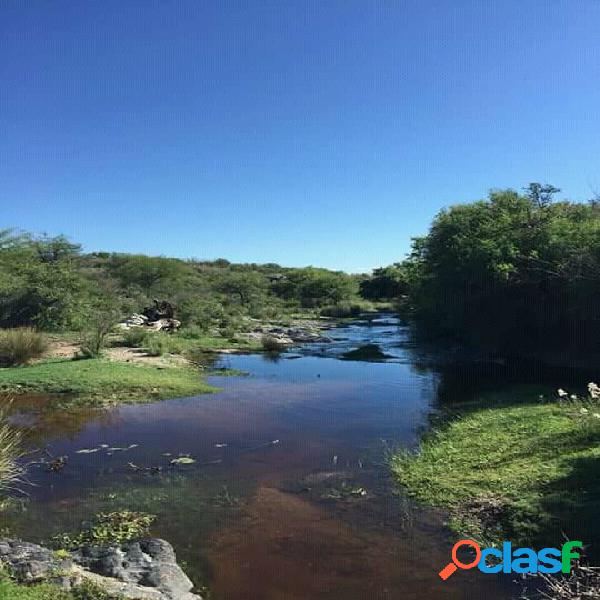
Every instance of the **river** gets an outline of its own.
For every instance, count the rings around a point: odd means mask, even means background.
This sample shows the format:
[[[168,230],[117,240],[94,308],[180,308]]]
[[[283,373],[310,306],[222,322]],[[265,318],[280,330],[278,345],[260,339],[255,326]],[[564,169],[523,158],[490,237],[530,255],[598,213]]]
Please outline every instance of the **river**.
[[[456,378],[449,380],[441,370],[425,366],[407,332],[391,314],[331,329],[332,343],[301,346],[277,357],[260,355],[228,355],[220,359],[220,366],[246,372],[244,376],[214,376],[208,380],[223,390],[218,393],[146,404],[118,406],[107,410],[51,410],[51,399],[23,398],[16,419],[30,427],[30,441],[57,456],[69,456],[67,466],[59,473],[50,473],[44,465],[30,465],[27,496],[8,516],[12,532],[32,541],[41,541],[60,531],[75,530],[95,513],[126,509],[150,512],[158,516],[151,534],[170,540],[187,572],[195,581],[207,583],[213,600],[268,600],[485,599],[510,598],[511,581],[470,570],[442,582],[436,574],[448,561],[455,538],[444,526],[444,515],[414,505],[393,484],[386,465],[386,453],[398,446],[414,446],[429,416],[446,397],[461,390]],[[193,458],[194,463],[170,465],[181,456]],[[367,352],[346,354],[368,344]]]

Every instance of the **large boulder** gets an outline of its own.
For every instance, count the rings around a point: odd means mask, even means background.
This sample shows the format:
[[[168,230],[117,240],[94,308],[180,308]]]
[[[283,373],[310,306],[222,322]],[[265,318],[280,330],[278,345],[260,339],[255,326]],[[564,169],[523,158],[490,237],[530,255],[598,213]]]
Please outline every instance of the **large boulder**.
[[[86,545],[64,557],[50,550],[38,545],[11,539],[0,539],[0,562],[7,566],[18,580],[25,583],[47,580],[53,581],[68,589],[86,580],[91,580],[110,593],[119,594],[127,598],[143,600],[202,600],[200,596],[192,593],[193,584],[178,564],[172,546],[164,540],[152,538],[111,546],[98,546]]]

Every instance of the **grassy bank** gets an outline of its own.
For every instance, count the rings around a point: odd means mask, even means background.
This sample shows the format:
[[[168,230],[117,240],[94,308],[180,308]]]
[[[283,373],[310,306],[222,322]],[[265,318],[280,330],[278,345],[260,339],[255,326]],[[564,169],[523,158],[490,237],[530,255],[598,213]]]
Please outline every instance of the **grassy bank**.
[[[49,583],[41,583],[34,585],[19,585],[0,573],[0,600],[126,600],[121,596],[118,597],[107,593],[93,584],[85,582],[71,590],[67,591],[56,585]]]
[[[600,524],[596,516],[600,492],[600,405],[598,401],[565,399],[548,401],[533,394],[525,394],[508,401],[490,395],[451,414],[432,432],[425,436],[417,453],[401,452],[394,454],[391,463],[394,473],[410,495],[427,504],[448,509],[451,515],[450,525],[458,534],[473,537],[483,542],[497,542],[503,538],[530,545],[561,544],[565,536],[590,544],[600,536]],[[589,551],[597,556],[600,550],[592,545]]]
[[[111,361],[105,359],[71,360],[51,360],[30,366],[0,369],[0,391],[15,394],[31,392],[36,393],[67,394],[75,402],[85,404],[101,404],[107,402],[131,402],[180,397],[215,391],[214,387],[210,386],[203,381],[197,370],[183,366],[158,366]]]

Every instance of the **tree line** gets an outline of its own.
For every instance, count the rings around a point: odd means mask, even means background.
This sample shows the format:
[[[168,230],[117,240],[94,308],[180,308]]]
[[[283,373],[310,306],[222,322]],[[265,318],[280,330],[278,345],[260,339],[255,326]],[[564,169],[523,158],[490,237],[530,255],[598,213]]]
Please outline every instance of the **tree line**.
[[[274,318],[300,311],[318,312],[333,307],[360,302],[359,289],[360,277],[320,268],[287,268],[274,264],[235,264],[221,258],[214,261],[186,260],[165,257],[101,252],[83,253],[80,246],[63,237],[41,237],[5,230],[0,232],[0,328],[31,326],[47,331],[78,330],[99,314],[115,319],[141,310],[156,298],[165,299],[176,305],[177,317],[188,327],[232,329],[239,328],[244,320]]]
[[[156,298],[167,299],[177,307],[177,317],[186,326],[204,329],[239,330],[248,319],[273,319],[302,310],[332,316],[349,316],[359,313],[368,301],[392,301],[421,334],[503,352],[543,348],[595,350],[600,339],[600,203],[595,200],[583,204],[555,199],[559,189],[534,182],[521,192],[509,189],[491,192],[485,200],[452,206],[437,213],[426,236],[414,238],[411,251],[404,260],[373,271],[371,275],[355,275],[319,268],[286,268],[276,264],[235,264],[223,259],[208,261],[102,252],[82,253],[80,246],[61,236],[47,238],[5,230],[0,233],[0,327],[32,326],[46,330],[77,329],[97,314],[124,315],[141,310]]]

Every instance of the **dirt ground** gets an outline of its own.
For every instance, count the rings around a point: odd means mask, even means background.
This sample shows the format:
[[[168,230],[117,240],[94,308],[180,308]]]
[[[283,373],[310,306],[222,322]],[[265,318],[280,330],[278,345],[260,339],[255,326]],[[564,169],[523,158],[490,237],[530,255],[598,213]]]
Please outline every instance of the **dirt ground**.
[[[123,362],[130,362],[158,366],[171,366],[175,363],[182,364],[188,363],[185,358],[179,355],[153,356],[148,355],[143,349],[126,347],[110,347],[105,349],[104,354],[108,359]],[[79,344],[69,341],[51,341],[50,345],[46,358],[72,358],[80,349]]]

